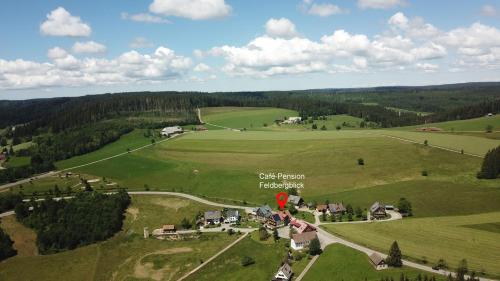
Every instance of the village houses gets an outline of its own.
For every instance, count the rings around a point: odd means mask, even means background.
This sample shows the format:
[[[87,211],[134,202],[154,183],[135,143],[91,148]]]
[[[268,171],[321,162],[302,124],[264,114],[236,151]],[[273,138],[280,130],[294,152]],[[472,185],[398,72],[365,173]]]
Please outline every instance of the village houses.
[[[278,270],[273,279],[271,280],[274,281],[284,281],[291,280],[293,273],[291,266],[287,263],[284,263]]]
[[[315,231],[310,231],[312,232],[306,232],[294,234],[292,236],[290,247],[295,250],[300,250],[306,247],[308,247],[312,240],[316,239],[317,235]]]
[[[220,211],[208,211],[204,213],[204,217],[205,225],[213,225],[221,223],[221,220],[222,216]]]

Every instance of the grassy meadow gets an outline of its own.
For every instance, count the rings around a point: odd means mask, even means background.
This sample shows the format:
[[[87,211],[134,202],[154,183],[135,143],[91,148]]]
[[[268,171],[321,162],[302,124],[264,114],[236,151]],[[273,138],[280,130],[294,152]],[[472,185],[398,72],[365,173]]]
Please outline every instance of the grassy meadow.
[[[451,121],[445,122],[431,123],[423,125],[408,126],[404,127],[396,128],[398,130],[414,130],[418,128],[427,127],[436,127],[448,132],[455,131],[484,131],[488,125],[492,126],[494,131],[500,130],[500,115],[495,115],[490,117],[483,117],[471,119]]]
[[[327,231],[346,238],[351,241],[387,253],[392,242],[396,240],[404,256],[417,261],[422,261],[424,257],[432,266],[440,259],[444,257],[450,268],[455,269],[461,259],[467,258],[469,269],[479,272],[485,271],[489,276],[500,277],[500,269],[499,265],[500,257],[500,232],[491,230],[491,224],[500,224],[500,212],[493,212],[473,215],[426,218],[415,218],[383,223],[330,225],[323,226]],[[489,227],[489,230],[483,229]]]
[[[188,200],[171,197],[164,197],[134,196],[127,212],[123,230],[107,241],[79,248],[73,250],[50,255],[23,254],[8,259],[0,263],[0,280],[59,280],[63,273],[65,280],[176,280],[189,271],[236,239],[237,235],[230,236],[226,233],[203,233],[199,239],[193,239],[177,241],[163,241],[152,238],[144,239],[142,234],[144,225],[151,230],[167,223],[179,223],[183,217],[192,217],[198,211],[211,208]],[[14,235],[15,245],[19,242],[23,243],[25,249],[34,249],[34,236],[30,235]],[[29,231],[15,221],[14,217],[2,219],[2,228],[7,224],[6,231],[20,230]]]
[[[273,108],[232,107],[231,107],[213,107],[209,108],[201,108],[201,113],[203,122],[211,123],[217,125],[236,129],[257,130],[261,130],[273,125],[276,120],[282,119],[285,117],[298,116],[297,112],[292,110]],[[223,129],[208,125],[207,129]]]
[[[366,254],[340,244],[333,244],[326,247],[323,253],[306,274],[302,280],[307,281],[326,281],[333,280],[356,281],[364,280],[371,281],[377,281],[387,277],[398,281],[401,274],[408,276],[412,280],[417,278],[418,274],[432,276],[429,273],[406,267],[398,269],[394,268],[378,271],[375,269]],[[442,276],[436,275],[437,280],[445,280]]]

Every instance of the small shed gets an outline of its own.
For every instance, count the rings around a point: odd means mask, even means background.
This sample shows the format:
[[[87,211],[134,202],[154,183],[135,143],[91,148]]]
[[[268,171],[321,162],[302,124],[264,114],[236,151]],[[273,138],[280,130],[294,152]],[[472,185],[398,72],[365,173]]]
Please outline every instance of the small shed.
[[[163,233],[174,233],[176,232],[176,228],[175,225],[170,225],[166,224],[168,225],[163,225],[162,230]]]
[[[388,267],[387,263],[385,261],[380,255],[376,253],[373,253],[369,256],[370,260],[376,269],[376,270],[380,270],[387,269]]]

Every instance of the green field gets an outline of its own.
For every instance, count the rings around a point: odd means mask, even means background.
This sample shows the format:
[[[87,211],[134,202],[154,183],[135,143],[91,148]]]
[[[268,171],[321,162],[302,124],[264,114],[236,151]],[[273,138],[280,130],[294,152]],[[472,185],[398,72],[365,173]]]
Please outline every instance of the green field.
[[[283,124],[279,126],[274,126],[273,128],[284,130],[294,130],[292,129],[299,130],[312,130],[312,125],[315,124],[317,125],[317,130],[320,130],[322,126],[325,126],[327,130],[336,130],[336,126],[341,126],[341,129],[360,129],[360,123],[364,120],[360,118],[347,115],[333,115],[329,116],[326,116],[327,120],[314,120],[313,123],[299,124]],[[348,126],[343,126],[344,123]]]
[[[377,271],[372,265],[367,255],[363,253],[339,244],[334,244],[327,247],[323,253],[309,270],[302,280],[307,281],[326,281],[333,280],[356,281],[364,280],[371,281],[378,281],[386,277],[398,280],[402,273],[409,277],[411,280],[415,280],[418,274],[432,276],[429,273],[405,267],[398,269],[392,268],[380,271]],[[436,275],[437,280],[445,280],[442,276]]]
[[[237,129],[258,130],[266,129],[264,125],[271,126],[274,124],[275,120],[283,119],[285,117],[298,116],[297,112],[292,110],[272,108],[230,107],[214,107],[210,108],[202,108],[201,113],[203,122],[210,123],[225,127]],[[212,129],[222,129],[208,125],[207,128]]]
[[[236,239],[237,235],[230,236],[226,233],[203,233],[199,239],[192,239],[180,241],[163,241],[152,238],[144,239],[142,235],[142,227],[146,225],[152,230],[166,223],[177,223],[184,217],[191,217],[195,211],[209,209],[209,206],[200,205],[188,200],[170,197],[163,197],[135,196],[127,214],[124,229],[112,238],[107,241],[52,255],[31,255],[17,256],[0,263],[0,280],[59,280],[62,275],[67,280],[176,280],[181,276],[189,271]]]
[[[290,241],[281,239],[278,243],[273,242],[272,237],[263,242],[259,241],[255,234],[244,239],[220,256],[214,260],[208,265],[188,278],[187,280],[197,281],[210,280],[246,280],[250,281],[257,280],[270,280],[274,275],[281,264],[286,254],[287,249],[284,245]],[[294,263],[292,266],[293,271],[300,273],[308,262],[306,258],[302,260]],[[250,265],[245,267],[241,265],[241,257],[248,256],[255,260],[255,264]]]
[[[500,130],[500,115],[496,115],[491,117],[483,117],[471,119],[443,122],[435,123],[431,123],[423,125],[410,126],[397,128],[397,130],[414,130],[418,128],[427,127],[436,127],[441,129],[445,131],[484,131],[488,125],[491,125],[495,131]]]
[[[430,264],[435,264],[440,258],[444,258],[451,268],[456,268],[460,260],[464,258],[468,261],[469,269],[479,272],[485,271],[489,276],[500,277],[500,268],[498,263],[500,259],[500,233],[481,229],[477,229],[477,224],[498,224],[500,220],[500,212],[493,212],[474,215],[427,218],[406,219],[384,223],[331,225],[323,226],[326,230],[346,238],[351,241],[380,251],[387,252],[392,242],[397,241],[404,256],[419,261],[425,256]]]
[[[8,162],[7,161],[5,167],[19,167],[29,165],[30,163],[31,158],[30,157],[26,157],[20,156],[19,157],[15,156],[13,157],[11,157]]]

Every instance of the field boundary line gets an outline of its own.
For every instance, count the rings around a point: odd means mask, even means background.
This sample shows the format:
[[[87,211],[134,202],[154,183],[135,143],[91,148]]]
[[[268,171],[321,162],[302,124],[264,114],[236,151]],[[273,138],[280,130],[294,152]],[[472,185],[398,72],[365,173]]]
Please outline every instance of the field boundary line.
[[[247,232],[241,237],[234,241],[223,249],[198,266],[177,280],[180,281],[185,279],[199,270],[219,256],[228,250],[242,240],[247,236],[249,232]]]
[[[465,155],[481,158],[485,158],[484,157],[476,154],[468,153],[465,152],[465,150],[463,154],[462,152],[458,150],[445,147],[441,146],[428,144],[429,147],[437,148],[440,149]],[[382,136],[403,141],[417,144],[421,144],[421,142],[416,141],[404,138],[393,136],[392,135],[380,134]]]
[[[302,280],[302,279],[306,274],[319,257],[319,255],[317,255],[313,257],[310,262],[309,262],[301,273],[295,280],[298,281]]]

